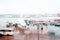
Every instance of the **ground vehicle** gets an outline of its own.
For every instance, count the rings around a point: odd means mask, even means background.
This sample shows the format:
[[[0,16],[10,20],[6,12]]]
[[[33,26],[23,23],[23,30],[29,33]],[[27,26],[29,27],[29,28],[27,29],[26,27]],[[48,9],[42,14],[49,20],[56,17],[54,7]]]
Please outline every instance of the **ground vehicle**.
[[[0,34],[7,35],[13,35],[14,34],[13,30],[15,30],[13,28],[9,28],[5,27],[6,28],[0,28]]]

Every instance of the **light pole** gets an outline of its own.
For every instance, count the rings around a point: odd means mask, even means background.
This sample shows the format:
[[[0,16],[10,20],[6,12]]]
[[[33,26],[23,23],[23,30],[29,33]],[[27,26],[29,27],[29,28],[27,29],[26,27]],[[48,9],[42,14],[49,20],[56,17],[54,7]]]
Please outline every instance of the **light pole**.
[[[38,40],[39,40],[39,24],[37,25],[38,35]]]
[[[39,32],[40,24],[37,23],[37,27],[38,33],[38,40],[39,40]]]

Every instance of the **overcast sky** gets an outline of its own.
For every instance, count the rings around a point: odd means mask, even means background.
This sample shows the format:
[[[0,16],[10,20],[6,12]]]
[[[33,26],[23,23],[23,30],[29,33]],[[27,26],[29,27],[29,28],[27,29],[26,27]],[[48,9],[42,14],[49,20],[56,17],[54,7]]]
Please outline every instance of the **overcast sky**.
[[[38,14],[36,13],[40,14],[39,13],[45,14],[43,13],[60,13],[60,0],[0,0],[0,14],[6,14],[10,13],[8,14],[12,13],[10,14],[14,13],[18,14],[16,13],[20,14],[18,13],[23,14],[31,13],[32,15],[32,13],[35,14],[33,13]]]

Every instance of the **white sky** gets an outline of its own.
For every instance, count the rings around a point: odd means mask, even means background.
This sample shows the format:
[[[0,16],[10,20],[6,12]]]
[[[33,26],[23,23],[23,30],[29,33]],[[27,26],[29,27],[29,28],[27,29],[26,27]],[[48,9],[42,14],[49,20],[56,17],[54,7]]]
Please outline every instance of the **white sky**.
[[[25,14],[30,13],[33,14],[31,13],[35,14],[33,13],[38,14],[36,13],[40,14],[38,13],[44,13],[42,14],[47,13],[60,13],[60,0],[0,0],[0,14],[6,14],[10,13],[8,14],[12,13],[10,14],[14,13],[18,14],[16,13],[20,14],[18,13]]]

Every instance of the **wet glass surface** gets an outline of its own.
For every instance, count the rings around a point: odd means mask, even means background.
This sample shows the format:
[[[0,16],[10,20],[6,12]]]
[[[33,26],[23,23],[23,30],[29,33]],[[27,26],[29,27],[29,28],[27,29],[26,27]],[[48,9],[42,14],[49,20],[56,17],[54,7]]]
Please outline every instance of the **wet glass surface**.
[[[60,36],[55,35],[54,33],[46,34],[39,34],[39,37],[37,32],[37,34],[33,33],[35,34],[26,35],[25,33],[25,35],[18,33],[20,34],[16,34],[12,36],[6,36],[0,37],[0,40],[56,40],[60,40]],[[40,39],[38,39],[38,38],[39,38]]]

